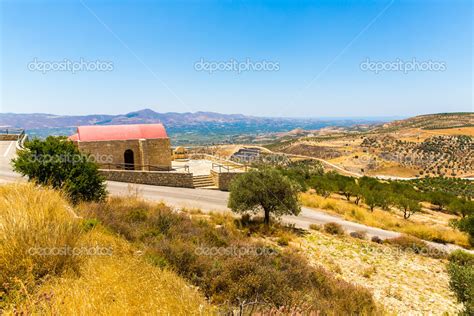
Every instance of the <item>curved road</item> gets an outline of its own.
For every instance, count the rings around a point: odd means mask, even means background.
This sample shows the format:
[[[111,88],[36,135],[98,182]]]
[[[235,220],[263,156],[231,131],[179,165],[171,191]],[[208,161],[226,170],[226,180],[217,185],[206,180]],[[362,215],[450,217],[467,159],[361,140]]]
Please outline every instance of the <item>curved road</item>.
[[[120,182],[107,181],[107,188],[110,194],[120,196],[133,195],[137,194],[147,200],[156,201],[161,201],[174,207],[194,209],[200,209],[206,212],[225,212],[230,211],[227,207],[227,200],[230,193],[216,190],[195,189],[168,187],[139,184],[132,184]],[[397,237],[400,233],[367,226],[345,220],[337,216],[328,214],[321,210],[303,207],[299,216],[282,216],[283,222],[293,224],[297,227],[306,229],[312,224],[324,224],[330,222],[336,222],[343,226],[345,230],[349,232],[358,231],[364,231],[370,236],[377,236],[383,239]],[[12,171],[10,161],[15,155],[14,142],[0,141],[0,183],[17,182],[26,181],[22,177]],[[443,245],[430,242],[430,244],[440,249],[451,250],[459,247],[452,245]]]

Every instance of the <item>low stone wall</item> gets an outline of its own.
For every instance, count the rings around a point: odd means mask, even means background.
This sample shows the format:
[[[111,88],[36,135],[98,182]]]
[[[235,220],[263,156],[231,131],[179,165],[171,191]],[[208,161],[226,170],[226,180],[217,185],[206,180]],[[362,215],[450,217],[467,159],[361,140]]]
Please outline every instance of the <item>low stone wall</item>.
[[[0,134],[0,141],[15,141],[19,139],[20,134]]]
[[[193,188],[193,173],[164,172],[158,171],[145,171],[123,170],[105,170],[101,169],[100,173],[105,176],[107,180],[123,182],[144,184],[165,186]]]
[[[214,183],[220,190],[227,191],[229,190],[229,186],[232,180],[237,176],[243,174],[243,172],[220,172],[220,173],[213,170],[211,170],[211,178],[213,179]]]

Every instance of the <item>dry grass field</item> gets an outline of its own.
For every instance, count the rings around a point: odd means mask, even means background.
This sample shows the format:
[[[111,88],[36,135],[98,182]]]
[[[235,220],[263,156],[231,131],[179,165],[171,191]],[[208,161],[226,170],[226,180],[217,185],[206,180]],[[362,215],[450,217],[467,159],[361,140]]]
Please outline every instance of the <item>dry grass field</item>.
[[[50,189],[40,188],[31,184],[0,185],[0,308],[4,315],[27,315],[34,314],[57,315],[136,315],[143,314],[182,315],[211,313],[212,309],[200,293],[172,271],[161,269],[151,265],[141,258],[139,251],[128,243],[104,229],[71,215],[71,209],[60,193]]]

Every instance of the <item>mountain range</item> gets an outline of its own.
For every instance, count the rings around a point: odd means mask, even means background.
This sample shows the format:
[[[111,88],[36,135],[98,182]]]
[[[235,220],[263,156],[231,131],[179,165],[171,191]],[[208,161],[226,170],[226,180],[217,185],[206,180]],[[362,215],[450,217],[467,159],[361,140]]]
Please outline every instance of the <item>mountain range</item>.
[[[279,118],[248,116],[241,114],[224,114],[212,112],[176,113],[177,112],[159,113],[149,109],[145,109],[124,114],[112,115],[103,114],[83,115],[59,115],[40,113],[23,114],[11,113],[0,113],[0,128],[11,127],[25,129],[30,136],[44,137],[50,135],[71,135],[77,126],[84,125],[144,124],[149,123],[163,123],[167,129],[172,138],[179,142],[194,142],[198,139],[212,140],[212,142],[230,138],[236,135],[251,134],[260,134],[290,131],[297,128],[308,130],[314,130],[329,126],[347,127],[357,125],[375,124],[390,121],[390,119],[364,118]]]
[[[314,118],[277,118],[248,116],[241,114],[224,114],[212,112],[192,112],[179,113],[175,112],[161,113],[156,112],[150,109],[145,109],[125,114],[111,115],[104,114],[80,115],[58,115],[42,113],[21,114],[13,113],[0,113],[0,127],[11,127],[29,129],[75,127],[81,125],[97,125],[132,124],[157,123],[162,123],[167,127],[193,126],[211,123],[215,124],[224,123],[248,123],[271,124],[275,126],[286,125],[290,122],[299,123],[306,125],[317,122],[337,122],[342,125],[353,124],[362,124],[386,121],[386,119],[357,118],[353,119],[347,118],[320,119]]]

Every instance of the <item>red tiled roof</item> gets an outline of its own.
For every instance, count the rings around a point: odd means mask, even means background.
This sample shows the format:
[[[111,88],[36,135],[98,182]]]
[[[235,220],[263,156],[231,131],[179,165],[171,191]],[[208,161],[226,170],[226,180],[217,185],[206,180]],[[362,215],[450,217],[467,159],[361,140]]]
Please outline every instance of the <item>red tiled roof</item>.
[[[79,126],[77,129],[77,133],[69,137],[70,140],[87,141],[98,141],[121,140],[149,139],[168,138],[165,128],[162,124],[133,124],[129,125],[105,125]]]

